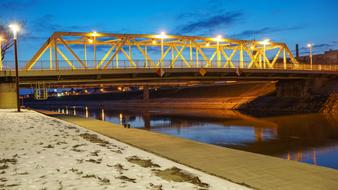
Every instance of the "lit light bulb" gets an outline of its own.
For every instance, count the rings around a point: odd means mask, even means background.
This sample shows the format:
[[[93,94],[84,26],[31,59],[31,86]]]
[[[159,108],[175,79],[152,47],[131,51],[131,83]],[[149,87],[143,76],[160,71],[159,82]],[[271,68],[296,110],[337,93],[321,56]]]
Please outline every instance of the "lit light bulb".
[[[222,36],[221,35],[217,35],[215,39],[217,40],[215,41],[221,41],[222,40]]]
[[[159,36],[158,34],[158,37],[164,39],[162,38],[167,38],[167,36],[165,32],[161,32]]]
[[[271,44],[270,43],[270,39],[264,39],[264,40],[260,42],[260,44],[265,45]]]
[[[20,30],[20,28],[19,24],[15,23],[13,23],[9,25],[9,27],[13,33],[14,40],[15,39],[17,38],[17,34]]]
[[[97,36],[98,35],[96,31],[93,31],[91,34],[91,36]]]

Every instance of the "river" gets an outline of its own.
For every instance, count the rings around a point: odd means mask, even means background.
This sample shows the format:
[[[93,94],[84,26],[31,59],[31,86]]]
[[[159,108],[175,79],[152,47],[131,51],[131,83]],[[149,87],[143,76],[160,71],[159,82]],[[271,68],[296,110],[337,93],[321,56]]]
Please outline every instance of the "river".
[[[147,110],[141,109],[128,110],[107,108],[72,106],[59,106],[57,107],[50,106],[46,107],[38,107],[45,109],[62,113],[84,117],[94,118],[120,124],[128,123],[132,127],[180,137],[202,142],[235,149],[273,156],[285,159],[298,161],[331,168],[338,169],[338,118],[334,118],[319,114],[290,115],[267,117],[255,117],[237,112],[228,110],[184,109],[151,109]]]

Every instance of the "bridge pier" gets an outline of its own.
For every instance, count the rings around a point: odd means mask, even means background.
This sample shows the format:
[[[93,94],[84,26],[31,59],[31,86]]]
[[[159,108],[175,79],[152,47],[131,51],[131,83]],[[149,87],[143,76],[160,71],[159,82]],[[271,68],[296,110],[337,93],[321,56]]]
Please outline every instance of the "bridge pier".
[[[150,97],[149,92],[149,87],[147,86],[143,86],[143,100],[147,101],[148,99],[149,101],[149,95]]]
[[[150,129],[151,128],[151,124],[150,120],[151,122],[150,114],[147,112],[143,114],[144,125],[145,129]]]
[[[330,89],[326,89],[326,86],[332,86],[331,82],[337,84],[337,81],[324,78],[315,78],[314,79],[310,79],[288,80],[282,80],[278,81],[276,86],[277,96],[282,97],[306,97],[312,95],[327,95],[331,93],[332,92],[332,88]]]
[[[0,83],[0,108],[5,109],[11,108],[15,108],[17,107],[16,90],[16,84],[14,83]]]

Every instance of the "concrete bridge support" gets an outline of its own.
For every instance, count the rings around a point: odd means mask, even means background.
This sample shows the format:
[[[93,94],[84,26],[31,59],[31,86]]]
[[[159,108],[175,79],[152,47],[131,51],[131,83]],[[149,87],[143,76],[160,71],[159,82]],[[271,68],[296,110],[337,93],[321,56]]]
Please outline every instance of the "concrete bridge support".
[[[149,101],[149,95],[150,97],[149,92],[149,87],[147,86],[143,86],[143,100],[147,101],[148,99]]]
[[[16,84],[14,83],[0,83],[0,108],[6,109],[7,108],[15,108],[17,107],[16,90]]]
[[[314,79],[310,79],[288,80],[281,80],[277,82],[276,90],[277,92],[277,96],[282,97],[306,97],[312,95],[328,95],[336,90],[334,86],[338,86],[338,81],[335,79],[316,78]]]
[[[150,129],[151,127],[151,121],[150,123],[151,119],[150,115],[147,111],[145,114],[144,112],[143,118],[144,122],[144,126],[146,129]]]

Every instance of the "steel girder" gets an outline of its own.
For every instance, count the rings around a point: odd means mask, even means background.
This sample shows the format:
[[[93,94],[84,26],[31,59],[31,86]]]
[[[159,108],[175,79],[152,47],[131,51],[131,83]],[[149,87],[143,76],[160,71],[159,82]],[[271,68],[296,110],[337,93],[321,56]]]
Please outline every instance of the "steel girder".
[[[55,32],[42,46],[26,64],[24,70],[32,70],[38,61],[45,65],[48,64],[49,70],[58,70],[61,62],[65,64],[61,67],[67,66],[71,69],[96,69],[119,68],[125,67],[132,68],[174,68],[181,64],[180,67],[193,68],[254,68],[258,69],[273,68],[277,65],[281,68],[287,69],[288,64],[298,64],[298,63],[285,43],[270,42],[264,45],[262,42],[253,40],[238,40],[223,38],[217,38],[193,36],[188,36],[144,34],[116,34],[91,32],[87,33],[81,32]],[[98,47],[107,47],[110,49],[102,53],[103,57],[97,60],[97,55]],[[92,47],[94,60],[87,60],[88,55],[88,47]],[[49,50],[48,60],[40,60],[45,53]],[[82,56],[75,52],[81,48]],[[120,66],[121,61],[128,64]],[[67,54],[61,50],[62,45]],[[156,55],[157,59],[152,58]],[[120,56],[125,58],[121,60]],[[91,61],[92,64],[87,63]]]

